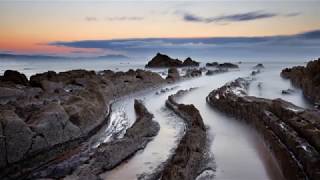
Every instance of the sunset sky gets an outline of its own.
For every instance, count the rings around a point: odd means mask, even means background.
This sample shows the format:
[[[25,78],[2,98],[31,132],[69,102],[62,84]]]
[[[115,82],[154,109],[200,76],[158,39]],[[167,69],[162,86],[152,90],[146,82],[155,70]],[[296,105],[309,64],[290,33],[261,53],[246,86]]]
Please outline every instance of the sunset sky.
[[[119,43],[132,39],[139,39],[143,41],[147,38],[184,38],[233,37],[261,37],[268,36],[275,37],[281,35],[293,35],[320,30],[320,1],[264,1],[260,0],[250,1],[237,0],[233,1],[94,1],[84,0],[80,1],[72,0],[66,1],[28,0],[22,1],[10,0],[0,0],[0,52],[5,53],[34,54],[80,54],[115,54],[122,53],[123,49],[106,46],[96,46],[72,44],[77,42],[103,40],[116,40],[120,39],[125,41],[115,41]]]

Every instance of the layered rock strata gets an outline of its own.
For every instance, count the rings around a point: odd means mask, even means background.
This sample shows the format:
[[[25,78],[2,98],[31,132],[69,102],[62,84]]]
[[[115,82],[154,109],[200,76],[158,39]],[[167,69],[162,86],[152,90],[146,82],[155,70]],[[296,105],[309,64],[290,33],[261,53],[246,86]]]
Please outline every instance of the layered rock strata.
[[[125,160],[129,158],[133,155],[138,151],[145,148],[148,142],[153,139],[154,135],[155,137],[160,129],[159,124],[153,120],[153,116],[146,108],[141,101],[135,99],[134,105],[135,111],[137,115],[137,118],[135,122],[126,132],[123,138],[119,139],[106,143],[101,144],[95,151],[88,162],[80,166],[74,171],[72,175],[65,178],[70,179],[99,179],[99,174],[112,169],[118,165]]]
[[[205,156],[206,144],[207,140],[206,135],[206,129],[200,114],[198,110],[192,105],[180,104],[176,102],[175,98],[185,92],[180,90],[177,94],[169,96],[166,102],[166,106],[171,109],[184,120],[186,124],[186,128],[185,133],[178,145],[172,157],[166,165],[162,173],[162,180],[193,180],[203,171],[201,162],[204,160]]]
[[[307,99],[314,103],[318,105],[320,104],[320,59],[308,62],[306,66],[297,66],[290,68],[283,69],[281,73],[281,76],[285,78],[290,80],[294,86],[296,86],[302,89],[303,93]]]
[[[35,75],[30,77],[30,81],[26,80],[21,73],[15,72],[6,73],[1,77],[0,92],[0,179],[6,177],[10,178],[20,177],[38,167],[53,160],[66,151],[75,147],[99,130],[103,125],[107,123],[107,117],[109,113],[109,104],[116,98],[143,89],[153,87],[165,82],[158,74],[152,72],[141,70],[130,70],[127,72],[120,72],[104,71],[97,74],[93,71],[79,70],[70,71],[58,73],[51,71]]]
[[[247,89],[251,80],[240,78],[232,82],[227,84],[220,88],[211,92],[207,97],[207,101],[211,106],[245,121],[254,126],[262,135],[270,147],[270,149],[277,161],[284,175],[288,179],[311,179],[315,180],[320,178],[320,125],[320,112],[316,110],[306,110],[280,99],[271,100],[262,98],[253,97],[247,95]]]

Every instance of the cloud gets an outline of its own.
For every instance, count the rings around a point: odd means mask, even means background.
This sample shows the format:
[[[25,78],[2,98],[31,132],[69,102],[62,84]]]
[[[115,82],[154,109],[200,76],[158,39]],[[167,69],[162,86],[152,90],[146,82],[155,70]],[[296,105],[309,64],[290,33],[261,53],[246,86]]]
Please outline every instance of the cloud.
[[[152,38],[132,39],[110,40],[85,40],[81,41],[59,42],[53,42],[48,45],[55,46],[61,46],[77,48],[98,49],[108,50],[129,52],[140,51],[147,51],[151,49],[188,49],[192,50],[199,49],[222,48],[249,48],[263,47],[267,48],[286,47],[303,47],[320,48],[320,30],[311,31],[292,35],[283,36],[239,37],[218,37],[196,38]]]
[[[288,13],[283,15],[283,16],[288,17],[293,17],[301,15],[301,13],[299,12],[295,12],[293,13]]]
[[[110,17],[100,18],[91,16],[87,16],[86,18],[85,16],[85,20],[89,22],[99,21],[103,20],[101,21],[139,21],[144,19],[143,17],[133,16],[120,16]]]
[[[86,19],[85,20],[90,22],[99,20],[95,17],[92,17],[88,16],[84,18]]]
[[[273,17],[278,16],[278,14],[274,13],[268,13],[260,11],[256,11],[252,12],[242,13],[227,15],[212,17],[207,17],[207,18],[194,15],[189,13],[185,13],[183,16],[184,21],[195,22],[209,23],[230,22],[249,21],[260,19],[272,18]]]
[[[316,31],[311,31],[299,34],[298,36],[303,38],[310,39],[320,39],[320,30],[314,30]]]
[[[241,13],[226,15],[211,17],[203,17],[199,16],[189,13],[182,13],[179,11],[175,13],[178,14],[182,14],[184,22],[185,21],[190,22],[209,23],[215,23],[223,25],[226,25],[227,23],[234,22],[251,21],[259,19],[264,19],[271,18],[279,16],[280,17],[293,17],[298,16],[302,13],[297,12],[284,14],[272,13],[270,13],[262,11],[255,11],[243,13]]]
[[[108,21],[139,21],[145,19],[142,17],[134,16],[130,17],[122,16],[120,17],[106,17],[105,20]]]

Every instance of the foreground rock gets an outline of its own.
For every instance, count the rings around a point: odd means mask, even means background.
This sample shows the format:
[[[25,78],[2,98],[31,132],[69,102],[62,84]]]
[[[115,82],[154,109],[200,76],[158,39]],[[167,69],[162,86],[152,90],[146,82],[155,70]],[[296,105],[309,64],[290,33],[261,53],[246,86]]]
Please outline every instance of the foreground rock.
[[[168,56],[163,54],[157,53],[157,55],[149,61],[145,67],[148,68],[157,68],[172,67],[176,67],[193,66],[199,66],[200,63],[193,60],[189,57],[183,62],[180,60],[176,59],[172,59],[172,58]]]
[[[320,112],[316,110],[305,110],[281,99],[272,100],[248,96],[247,91],[250,81],[251,80],[240,78],[210,93],[207,98],[207,102],[214,107],[222,111],[235,116],[246,121],[257,129],[262,135],[270,147],[271,152],[273,153],[285,177],[289,179],[313,179],[315,180],[320,178],[320,125]]]
[[[153,139],[154,136],[156,136],[160,128],[159,124],[153,120],[153,114],[149,113],[141,101],[135,100],[134,106],[137,116],[135,123],[127,130],[123,138],[107,143],[102,144],[97,148],[89,161],[85,164],[79,167],[74,171],[72,175],[68,176],[67,179],[99,179],[99,174],[100,174],[115,167],[119,164],[133,155],[139,150],[144,149],[148,142]]]
[[[73,70],[60,73],[48,72],[31,76],[30,81],[23,85],[15,78],[8,80],[7,76],[0,78],[1,80],[5,79],[0,85],[0,173],[0,179],[9,178],[17,178],[23,176],[34,169],[55,159],[65,152],[76,147],[82,142],[94,134],[103,126],[107,123],[107,118],[110,112],[109,104],[116,98],[136,91],[155,86],[165,82],[158,74],[147,71],[140,70],[124,72],[120,72],[104,71],[98,74],[92,71],[78,70]],[[20,74],[14,73],[17,76],[24,79]]]
[[[289,79],[292,83],[294,85],[301,88],[305,97],[312,102],[316,104],[320,104],[320,59],[312,61],[311,61],[305,66],[307,67],[302,66],[298,66],[291,68],[287,68],[282,70],[281,75],[283,77]]]
[[[200,114],[198,110],[193,105],[189,105],[179,104],[175,101],[175,98],[185,91],[180,91],[175,95],[171,95],[166,102],[166,106],[171,109],[185,121],[186,125],[186,130],[184,135],[179,143],[177,148],[173,156],[169,161],[164,169],[162,173],[162,180],[193,180],[204,170],[203,163],[202,163],[205,157],[206,143],[207,140],[206,135],[206,129]]]

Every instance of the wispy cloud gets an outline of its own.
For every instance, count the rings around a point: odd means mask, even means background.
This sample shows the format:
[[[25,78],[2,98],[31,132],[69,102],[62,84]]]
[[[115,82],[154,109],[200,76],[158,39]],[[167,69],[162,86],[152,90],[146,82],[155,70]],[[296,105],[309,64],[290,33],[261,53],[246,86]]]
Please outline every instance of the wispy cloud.
[[[84,18],[86,19],[85,20],[90,22],[99,20],[95,17],[89,16],[88,16]]]
[[[145,19],[142,17],[134,16],[130,17],[124,16],[120,16],[122,17],[107,17],[103,20],[110,21],[139,21]]]
[[[282,14],[266,12],[262,11],[254,11],[250,12],[225,15],[224,15],[212,17],[203,17],[190,13],[182,13],[183,19],[185,21],[190,22],[209,23],[215,23],[224,25],[227,23],[234,22],[251,21],[260,19],[264,19],[271,18],[279,16],[280,17],[292,17],[300,15],[301,13],[296,12],[294,13],[290,13],[282,15]]]
[[[92,16],[88,16],[84,18],[86,19],[85,20],[90,22],[99,21],[139,21],[144,19],[144,17],[134,16],[118,16],[110,17],[100,18]]]

